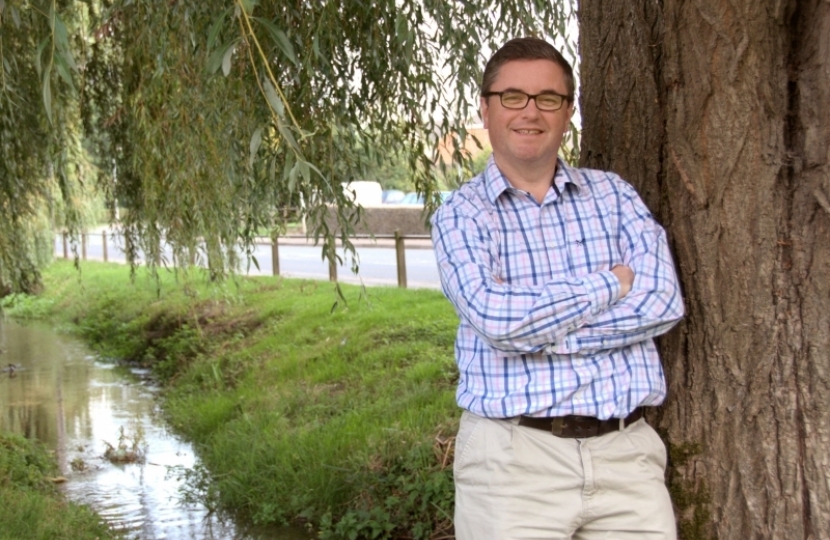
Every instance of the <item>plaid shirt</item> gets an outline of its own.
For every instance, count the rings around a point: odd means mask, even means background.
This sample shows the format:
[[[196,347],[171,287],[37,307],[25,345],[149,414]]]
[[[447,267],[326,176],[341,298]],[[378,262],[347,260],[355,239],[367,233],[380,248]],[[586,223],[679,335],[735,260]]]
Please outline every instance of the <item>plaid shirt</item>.
[[[433,215],[433,239],[444,292],[461,317],[455,347],[460,376],[457,396],[458,406],[485,417],[585,415],[603,419],[624,417],[640,405],[659,405],[665,397],[666,384],[653,338],[669,330],[683,316],[684,307],[664,230],[653,218],[631,185],[612,173],[570,167],[560,159],[553,185],[540,205],[530,194],[512,187],[490,157],[485,171],[455,192]],[[619,263],[631,267],[636,276],[631,291],[619,301],[620,283],[610,269]]]

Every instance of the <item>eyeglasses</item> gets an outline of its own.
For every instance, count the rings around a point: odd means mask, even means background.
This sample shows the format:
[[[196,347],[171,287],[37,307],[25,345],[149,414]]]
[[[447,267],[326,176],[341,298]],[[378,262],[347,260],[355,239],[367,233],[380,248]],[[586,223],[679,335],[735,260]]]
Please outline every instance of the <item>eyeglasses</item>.
[[[486,98],[495,95],[499,96],[501,104],[504,108],[517,110],[524,109],[528,104],[531,98],[533,99],[538,109],[544,111],[555,111],[560,109],[565,101],[571,101],[571,97],[552,92],[547,92],[535,95],[527,94],[523,92],[510,90],[503,92],[486,92],[481,95]]]

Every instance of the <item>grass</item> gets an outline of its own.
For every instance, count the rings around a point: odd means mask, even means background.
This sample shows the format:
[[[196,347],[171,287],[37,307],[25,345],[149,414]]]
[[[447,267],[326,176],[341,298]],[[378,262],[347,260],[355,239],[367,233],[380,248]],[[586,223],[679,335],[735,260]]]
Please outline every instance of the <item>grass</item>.
[[[333,307],[336,297],[330,283],[261,277],[240,279],[222,284],[211,283],[200,275],[163,274],[159,282],[139,271],[133,284],[124,266],[84,262],[80,274],[67,262],[55,262],[44,274],[46,289],[41,297],[8,301],[6,308],[15,316],[47,316],[62,322],[98,349],[102,355],[150,366],[166,386],[164,408],[174,428],[195,442],[205,467],[185,473],[190,476],[188,497],[246,515],[256,523],[309,523],[322,538],[434,538],[450,536],[453,492],[451,472],[452,442],[459,414],[454,403],[455,373],[453,343],[457,319],[450,305],[439,292],[373,288],[365,297],[359,287],[341,286],[346,302]]]
[[[17,435],[0,433],[0,525],[0,540],[84,540],[121,538],[111,530],[89,508],[67,502],[55,487],[57,467],[53,458],[43,446]]]

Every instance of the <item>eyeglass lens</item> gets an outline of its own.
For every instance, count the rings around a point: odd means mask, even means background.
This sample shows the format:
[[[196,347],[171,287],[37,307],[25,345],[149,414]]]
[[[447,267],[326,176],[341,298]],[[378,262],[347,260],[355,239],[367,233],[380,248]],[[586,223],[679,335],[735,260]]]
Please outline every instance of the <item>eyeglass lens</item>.
[[[521,92],[506,92],[501,95],[501,102],[504,107],[518,109],[524,108],[527,104],[531,96]],[[563,97],[555,94],[542,94],[534,97],[537,108],[550,111],[559,109],[563,102]]]

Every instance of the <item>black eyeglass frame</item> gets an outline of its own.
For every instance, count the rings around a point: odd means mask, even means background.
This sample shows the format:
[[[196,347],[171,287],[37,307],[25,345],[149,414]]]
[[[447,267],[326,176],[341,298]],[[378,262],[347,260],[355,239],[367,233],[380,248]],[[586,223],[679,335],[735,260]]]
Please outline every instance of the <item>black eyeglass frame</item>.
[[[488,98],[492,96],[499,96],[501,105],[506,108],[512,110],[521,110],[527,107],[532,99],[538,110],[549,112],[554,112],[560,110],[566,101],[572,104],[573,100],[572,97],[551,91],[548,91],[533,95],[517,90],[506,90],[508,91],[496,92],[492,91],[483,93],[480,95],[485,98]],[[561,97],[562,101],[558,108],[552,109],[544,109],[539,106],[535,98],[542,96],[549,96],[551,95]],[[528,98],[523,107],[509,107],[503,103],[503,94],[522,94]]]

